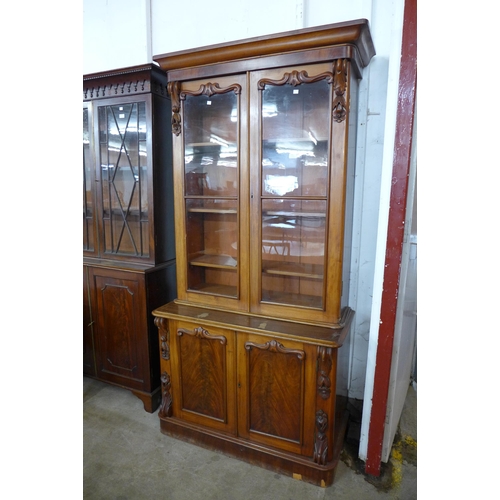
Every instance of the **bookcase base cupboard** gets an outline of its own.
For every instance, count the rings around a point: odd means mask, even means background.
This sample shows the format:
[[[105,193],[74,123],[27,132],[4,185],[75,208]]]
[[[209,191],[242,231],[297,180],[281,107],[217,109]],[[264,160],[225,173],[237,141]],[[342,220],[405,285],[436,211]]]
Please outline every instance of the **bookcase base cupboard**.
[[[159,334],[161,397],[159,413],[161,432],[213,449],[217,449],[247,461],[324,487],[332,484],[349,417],[346,410],[349,357],[348,338],[354,312],[348,304],[358,81],[374,53],[367,20],[358,20],[157,56],[153,58],[165,72],[172,106],[171,123],[174,186],[177,298],[152,311]]]

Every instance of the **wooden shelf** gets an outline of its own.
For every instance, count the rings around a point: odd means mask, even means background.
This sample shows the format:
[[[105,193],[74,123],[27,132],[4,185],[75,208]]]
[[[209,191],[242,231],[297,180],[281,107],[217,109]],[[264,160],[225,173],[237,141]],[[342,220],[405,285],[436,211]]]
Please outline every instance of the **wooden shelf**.
[[[296,217],[304,217],[323,218],[327,217],[325,212],[307,212],[285,211],[266,211],[264,215],[273,216]]]
[[[262,301],[265,302],[290,305],[310,308],[321,309],[322,307],[322,297],[318,296],[298,294],[268,290],[262,290]]]
[[[207,141],[205,142],[194,142],[188,143],[187,142],[186,147],[215,147],[220,148],[220,145],[213,142]]]
[[[211,295],[215,295],[231,297],[237,297],[237,287],[228,285],[213,284],[205,283],[199,286],[190,288],[189,290],[201,293],[205,293]]]
[[[210,208],[198,207],[196,208],[189,208],[187,211],[190,213],[203,213],[222,214],[237,214],[237,210],[235,209],[226,209]]]
[[[237,261],[232,257],[228,255],[212,254],[202,254],[190,260],[189,263],[191,265],[205,267],[220,268],[236,270],[237,266]]]
[[[268,261],[263,263],[263,272],[267,274],[308,278],[309,279],[323,279],[324,275],[324,266],[315,264],[299,264],[291,262],[272,262]]]

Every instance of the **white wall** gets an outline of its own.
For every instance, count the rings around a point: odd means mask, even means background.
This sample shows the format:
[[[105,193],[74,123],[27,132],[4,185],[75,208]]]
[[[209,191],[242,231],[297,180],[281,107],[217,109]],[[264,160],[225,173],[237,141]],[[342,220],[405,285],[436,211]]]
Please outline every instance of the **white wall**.
[[[223,7],[198,0],[194,0],[189,3],[189,12],[195,12],[199,8],[199,15],[188,15],[182,8],[178,8],[173,11],[169,2],[164,2],[160,0],[152,0],[152,20],[153,48],[154,54],[159,54],[246,38],[295,29],[302,27],[301,1],[291,0],[286,1],[282,0],[275,1],[263,0],[234,0]]]
[[[150,0],[83,0],[83,74],[92,73],[147,63],[151,61],[151,55],[150,18],[149,14]]]
[[[362,438],[366,442],[378,332],[388,211],[391,180],[403,7],[404,0],[243,0],[236,0],[223,7],[200,0],[192,0],[187,4],[166,2],[162,0],[84,0],[84,74],[149,62],[154,55],[239,39],[360,18],[368,18],[377,54],[364,72],[360,87],[354,231],[352,270],[351,303],[356,312],[351,348],[351,364],[350,397],[365,400],[364,431]]]
[[[201,6],[199,16],[179,15],[179,11],[173,12],[170,3],[159,0],[152,0],[152,18],[153,48],[154,54],[158,54],[218,43],[292,30],[312,26],[368,17],[371,0],[353,0],[349,2],[333,0],[234,0],[225,8],[216,8],[208,7],[207,3],[196,0],[190,3],[189,9],[195,12],[197,4]]]

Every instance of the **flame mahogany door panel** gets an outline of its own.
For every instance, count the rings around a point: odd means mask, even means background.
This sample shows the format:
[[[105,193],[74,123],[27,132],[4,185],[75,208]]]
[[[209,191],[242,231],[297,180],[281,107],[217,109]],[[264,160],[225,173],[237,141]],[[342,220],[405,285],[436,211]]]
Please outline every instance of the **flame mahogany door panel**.
[[[315,347],[290,340],[280,340],[249,334],[238,334],[238,366],[239,370],[238,391],[239,412],[238,431],[240,436],[267,445],[302,455],[312,456],[313,452],[315,394],[315,374],[316,366]]]
[[[201,324],[195,324],[173,321],[170,328],[171,334],[171,360],[173,395],[173,415],[187,421],[231,433],[236,433],[235,376],[235,335],[234,331],[209,326],[205,327]]]

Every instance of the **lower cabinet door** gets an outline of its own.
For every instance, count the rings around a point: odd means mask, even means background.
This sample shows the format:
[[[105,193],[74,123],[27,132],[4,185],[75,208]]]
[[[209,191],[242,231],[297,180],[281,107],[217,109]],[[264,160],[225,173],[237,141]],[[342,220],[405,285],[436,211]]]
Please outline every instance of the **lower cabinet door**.
[[[171,359],[173,399],[173,416],[189,422],[232,434],[236,434],[235,371],[235,335],[234,331],[208,326],[180,321],[170,321],[171,347],[172,351]]]
[[[96,345],[97,377],[134,389],[145,391],[150,390],[146,308],[144,279],[143,274],[95,268],[90,268],[89,277],[92,289],[94,313],[94,330]]]
[[[301,343],[248,334],[238,333],[238,348],[238,432],[241,437],[287,451],[312,457],[314,444],[315,422],[315,379],[316,347]]]

